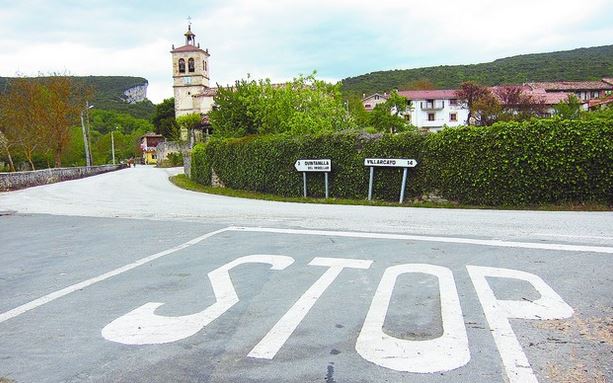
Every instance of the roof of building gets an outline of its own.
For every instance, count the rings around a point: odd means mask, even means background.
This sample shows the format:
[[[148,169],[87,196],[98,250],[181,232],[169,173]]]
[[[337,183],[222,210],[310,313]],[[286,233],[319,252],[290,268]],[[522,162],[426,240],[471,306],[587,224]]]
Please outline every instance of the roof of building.
[[[219,88],[214,87],[212,88],[203,88],[205,89],[201,92],[203,93],[194,94],[193,97],[213,97],[217,95],[217,89]]]
[[[520,88],[523,95],[532,97],[536,102],[542,102],[546,105],[554,105],[562,101],[567,101],[568,96],[573,93],[560,91],[556,92],[548,92],[543,88],[533,88],[525,84],[523,85],[512,85],[494,86],[488,88],[497,99],[502,102],[502,100],[500,96],[500,92],[504,92],[505,88]]]
[[[201,52],[207,54],[205,55],[209,55],[208,50],[204,50],[199,47],[200,46],[196,46],[189,44],[173,49],[169,52],[173,53],[190,52]]]
[[[603,79],[598,81],[569,81],[547,82],[537,82],[524,84],[529,86],[533,89],[544,89],[547,91],[569,91],[592,90],[606,90],[613,89],[613,84],[609,83]]]
[[[144,134],[141,138],[148,137],[155,138],[159,138],[164,137],[163,135],[151,132],[148,132]]]
[[[375,93],[368,96],[364,96],[362,100],[363,101],[365,101],[376,96],[378,96],[386,100],[388,99],[388,94],[386,93]]]
[[[593,99],[588,101],[588,106],[590,109],[598,106],[612,104],[613,102],[613,96],[609,96],[605,98],[603,98]]]
[[[534,97],[538,100],[542,100],[544,104],[549,105],[554,105],[559,103],[563,101],[567,101],[569,96],[573,93],[559,92],[553,92],[541,93],[535,92],[537,93],[532,93],[533,97]]]
[[[441,90],[409,90],[399,91],[398,94],[410,100],[417,100],[440,99],[453,99],[457,98],[456,94],[456,90],[450,89],[445,89]]]

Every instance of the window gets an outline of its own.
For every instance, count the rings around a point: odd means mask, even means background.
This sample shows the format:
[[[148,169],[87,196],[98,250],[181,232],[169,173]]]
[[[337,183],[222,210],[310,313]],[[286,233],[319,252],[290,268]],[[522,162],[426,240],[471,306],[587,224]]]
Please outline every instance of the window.
[[[368,109],[373,107],[370,105],[372,104],[365,104],[364,107]]]
[[[449,100],[450,106],[457,106],[458,104],[458,100],[456,99],[451,99]]]
[[[435,113],[428,113],[428,121],[435,121]]]
[[[449,117],[450,121],[455,122],[457,121],[457,113],[450,113]]]
[[[193,58],[189,58],[188,61],[188,70],[189,72],[193,72],[195,71],[195,67],[194,60]]]
[[[179,73],[185,73],[185,61],[182,57],[180,60],[179,58],[178,65],[179,69]]]
[[[375,95],[374,99],[375,97],[375,100],[379,100],[379,95]]]
[[[592,93],[592,98],[598,98],[598,92],[596,91]]]
[[[203,68],[206,73],[207,70],[207,65],[206,61],[203,60]]]

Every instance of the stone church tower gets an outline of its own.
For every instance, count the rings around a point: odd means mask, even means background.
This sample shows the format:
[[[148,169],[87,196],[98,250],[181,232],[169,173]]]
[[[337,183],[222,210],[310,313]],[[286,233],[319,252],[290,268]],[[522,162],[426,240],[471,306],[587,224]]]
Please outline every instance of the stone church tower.
[[[188,27],[188,31],[184,35],[186,44],[177,48],[173,45],[171,49],[173,74],[173,84],[175,103],[175,113],[176,117],[192,113],[207,114],[211,109],[213,100],[212,96],[214,93],[209,86],[209,54],[208,49],[204,50],[200,48],[200,43],[196,44],[195,35],[191,30],[191,22]]]

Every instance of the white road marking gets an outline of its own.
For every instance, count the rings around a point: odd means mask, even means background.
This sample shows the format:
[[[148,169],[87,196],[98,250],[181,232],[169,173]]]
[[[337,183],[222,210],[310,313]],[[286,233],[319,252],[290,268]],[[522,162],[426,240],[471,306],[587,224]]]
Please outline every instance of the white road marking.
[[[543,233],[535,233],[532,235],[545,236],[553,237],[572,238],[579,238],[596,239],[613,240],[613,237],[599,236],[578,235],[557,234]]]
[[[558,244],[553,244],[522,242],[495,240],[486,240],[463,238],[415,235],[393,234],[378,233],[358,232],[334,231],[298,229],[286,229],[253,227],[231,227],[228,229],[234,231],[258,232],[305,235],[332,236],[360,238],[421,241],[451,243],[477,245],[498,247],[521,248],[544,250],[570,251],[577,252],[589,252],[613,254],[613,247]]]
[[[293,258],[285,256],[273,255],[251,255],[241,257],[214,270],[208,274],[215,296],[216,302],[201,312],[189,315],[173,317],[156,315],[154,311],[165,303],[149,302],[118,318],[104,327],[101,333],[105,339],[119,343],[132,345],[159,344],[172,342],[184,339],[197,333],[210,323],[219,317],[239,301],[238,297],[229,274],[230,270],[237,266],[248,263],[263,263],[270,264],[272,270],[283,270],[294,262]]]
[[[509,322],[509,318],[542,320],[553,319],[563,319],[572,316],[573,311],[554,290],[539,277],[530,273],[508,269],[476,266],[466,266],[482,306],[503,363],[508,378],[510,383],[539,383]],[[509,278],[522,280],[530,283],[542,297],[532,302],[526,301],[498,300],[487,281],[486,277]]]
[[[346,259],[340,258],[324,258],[316,257],[308,264],[314,266],[328,266],[329,268],[296,302],[283,316],[267,334],[251,351],[247,356],[255,358],[273,359],[276,354],[295,330],[306,315],[325,291],[338,276],[344,268],[368,269],[371,265],[373,261],[367,260]]]
[[[452,370],[465,365],[470,359],[470,354],[467,335],[454,278],[452,272],[447,267],[423,264],[404,264],[388,267],[385,271],[374,296],[356,343],[356,350],[363,358],[380,366],[398,371],[421,373],[432,373]],[[398,276],[407,273],[421,273],[435,275],[438,280],[443,334],[438,338],[420,341],[404,340],[386,334],[382,329],[388,310],[392,294]]]
[[[216,231],[211,232],[174,247],[163,251],[138,260],[134,262],[98,276],[69,286],[46,295],[10,310],[0,314],[0,323],[10,319],[62,297],[74,292],[138,267],[165,256],[194,245],[215,235],[229,230],[229,228],[224,228]]]

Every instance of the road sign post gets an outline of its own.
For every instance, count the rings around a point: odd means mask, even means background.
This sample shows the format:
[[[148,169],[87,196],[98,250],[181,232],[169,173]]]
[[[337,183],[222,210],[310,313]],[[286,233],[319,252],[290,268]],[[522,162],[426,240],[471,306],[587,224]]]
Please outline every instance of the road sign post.
[[[372,200],[374,177],[374,167],[399,167],[403,168],[403,175],[400,193],[399,203],[402,204],[404,199],[408,170],[408,169],[417,166],[417,161],[413,159],[388,159],[366,158],[364,161],[364,165],[370,167],[369,187],[368,194],[368,201]]]
[[[303,173],[303,195],[306,199],[307,195],[307,172],[323,172],[325,179],[325,198],[329,198],[329,183],[328,174],[331,170],[331,159],[300,159],[295,162],[294,166],[296,170]]]

